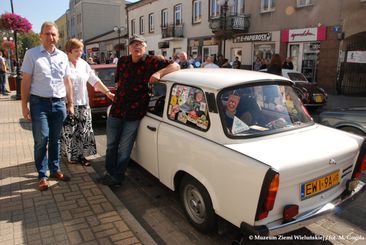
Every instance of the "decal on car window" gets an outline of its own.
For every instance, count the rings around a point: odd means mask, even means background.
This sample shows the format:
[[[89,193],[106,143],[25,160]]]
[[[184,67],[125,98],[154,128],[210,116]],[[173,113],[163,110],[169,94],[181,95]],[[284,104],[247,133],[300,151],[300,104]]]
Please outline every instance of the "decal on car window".
[[[168,110],[168,115],[169,119],[173,120],[186,125],[192,127],[204,130],[208,130],[209,123],[207,105],[206,99],[202,90],[194,87],[176,84],[172,87],[169,107]]]

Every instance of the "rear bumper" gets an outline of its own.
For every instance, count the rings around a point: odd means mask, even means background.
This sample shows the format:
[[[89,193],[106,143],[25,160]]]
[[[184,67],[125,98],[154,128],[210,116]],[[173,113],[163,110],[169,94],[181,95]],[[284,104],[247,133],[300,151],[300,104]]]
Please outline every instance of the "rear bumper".
[[[264,236],[273,235],[283,234],[306,226],[319,220],[335,212],[338,207],[346,206],[350,201],[354,199],[362,193],[365,189],[365,182],[359,181],[358,185],[353,192],[347,195],[342,195],[337,198],[331,202],[324,205],[315,209],[309,211],[300,215],[294,220],[290,222],[284,223],[280,221],[276,221],[262,226],[251,226],[243,222],[241,224],[240,228],[243,233],[249,232],[253,234],[264,235]]]

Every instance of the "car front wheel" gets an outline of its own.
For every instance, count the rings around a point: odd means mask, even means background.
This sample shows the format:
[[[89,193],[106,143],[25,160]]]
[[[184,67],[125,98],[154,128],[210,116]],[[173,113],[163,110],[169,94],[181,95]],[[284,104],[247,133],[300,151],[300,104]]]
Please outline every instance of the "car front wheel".
[[[185,213],[189,220],[192,225],[197,229],[202,232],[208,232],[213,231],[216,227],[216,216],[214,211],[212,205],[211,199],[206,189],[202,184],[192,177],[187,175],[183,179],[180,186],[180,196],[181,200]]]

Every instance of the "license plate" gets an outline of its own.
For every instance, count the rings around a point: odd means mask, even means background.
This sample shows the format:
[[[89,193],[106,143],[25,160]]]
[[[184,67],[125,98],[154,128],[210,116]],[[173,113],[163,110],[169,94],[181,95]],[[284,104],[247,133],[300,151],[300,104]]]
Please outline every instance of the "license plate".
[[[336,171],[331,173],[327,175],[308,182],[304,183],[301,184],[301,200],[311,197],[329,189],[339,184],[340,180],[339,176],[339,172],[338,170]]]
[[[323,99],[321,95],[316,95],[315,98],[315,102],[320,103],[324,100]]]

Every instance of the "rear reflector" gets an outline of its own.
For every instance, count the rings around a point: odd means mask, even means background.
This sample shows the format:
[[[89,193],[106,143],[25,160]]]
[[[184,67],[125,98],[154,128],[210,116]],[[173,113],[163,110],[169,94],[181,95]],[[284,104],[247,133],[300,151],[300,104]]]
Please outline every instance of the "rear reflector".
[[[283,216],[284,222],[288,222],[292,220],[293,220],[293,218],[297,215],[299,210],[299,207],[300,206],[292,204],[294,205],[289,205],[285,206],[283,213]]]

